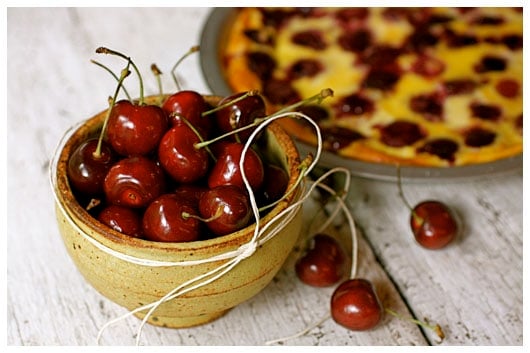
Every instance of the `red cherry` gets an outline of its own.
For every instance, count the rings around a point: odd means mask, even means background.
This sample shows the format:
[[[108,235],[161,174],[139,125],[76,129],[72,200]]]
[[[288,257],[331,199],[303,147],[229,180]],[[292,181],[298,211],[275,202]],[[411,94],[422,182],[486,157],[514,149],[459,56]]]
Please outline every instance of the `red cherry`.
[[[95,155],[99,139],[95,138],[84,142],[75,149],[68,161],[68,174],[69,180],[74,189],[87,195],[95,195],[103,193],[103,185],[104,179],[108,171],[115,162],[115,152],[103,140],[99,157]]]
[[[518,81],[513,79],[506,78],[504,79],[499,80],[495,86],[496,91],[501,95],[507,98],[513,98],[519,95],[520,93],[520,85]]]
[[[188,125],[183,124],[174,126],[166,132],[162,138],[158,147],[158,155],[160,163],[164,169],[175,181],[183,183],[191,183],[205,176],[208,171],[209,163],[209,157],[205,148],[196,148],[195,144],[200,142],[200,138],[195,133]]]
[[[165,183],[163,170],[153,161],[141,156],[136,156],[123,159],[117,162],[109,171],[104,181],[104,190],[109,203],[129,207],[138,208],[146,206],[163,192]]]
[[[113,108],[108,121],[107,134],[109,142],[115,151],[124,156],[145,155],[149,153],[155,149],[168,127],[168,120],[166,114],[160,107],[153,105],[138,105],[126,100],[123,100],[116,103]]]
[[[331,298],[331,314],[334,321],[345,328],[356,331],[370,330],[376,326],[381,320],[383,316],[383,308],[371,282],[364,279],[349,279],[339,285],[335,290]]]
[[[458,225],[450,209],[442,202],[429,200],[430,201],[424,201],[416,205],[413,210],[410,219],[410,225],[417,242],[424,247],[430,249],[439,249],[444,247],[451,243],[458,233]]]
[[[458,233],[459,229],[457,221],[449,208],[444,203],[433,200],[429,200],[421,202],[414,207],[409,203],[404,194],[401,181],[401,171],[399,166],[397,170],[399,195],[406,206],[411,210],[410,221],[410,226],[417,242],[422,246],[428,249],[439,249],[444,247],[451,243]]]
[[[345,263],[346,257],[342,248],[335,238],[325,234],[317,234],[311,239],[311,243],[309,248],[303,256],[299,258],[295,265],[296,274],[301,281],[309,285],[317,287],[324,287],[333,285],[343,278],[345,271]]]
[[[212,128],[212,119],[208,117],[203,117],[202,113],[207,110],[208,106],[203,96],[195,91],[183,90],[173,94],[166,99],[161,108],[167,113],[171,125],[182,124],[182,119],[184,118],[196,128],[200,132],[203,139],[207,138]]]
[[[244,189],[245,188],[239,164],[241,160],[244,145],[240,143],[231,142],[224,145],[208,177],[208,186],[211,188],[222,185],[234,185]],[[246,152],[243,164],[246,176],[253,191],[257,191],[263,183],[264,177],[264,169],[262,160],[256,152],[251,147]]]
[[[254,94],[256,95],[248,95],[244,98],[235,102],[224,108],[223,108],[216,112],[216,120],[217,126],[223,134],[248,125],[254,122],[255,118],[261,118],[266,116],[266,109],[264,100],[260,95]],[[240,92],[224,98],[219,102],[218,106],[221,106],[243,96],[249,92]],[[253,127],[236,134],[240,142],[245,142],[253,131]]]
[[[199,202],[202,195],[209,189],[205,186],[194,184],[181,184],[175,189],[174,193],[180,197],[184,198],[190,201],[194,206],[198,207]]]
[[[412,71],[420,75],[427,77],[427,78],[436,76],[442,73],[445,69],[445,64],[440,60],[436,58],[427,55],[423,55],[418,58],[412,65]]]
[[[249,201],[248,196],[244,190],[234,185],[220,185],[206,191],[201,198],[199,202],[199,209],[201,217],[206,220],[207,227],[214,233],[219,236],[231,233],[241,229],[248,225],[252,214]]]
[[[264,164],[264,181],[259,191],[259,205],[267,205],[272,203],[280,199],[285,193],[287,189],[289,181],[289,176],[285,170],[281,167],[276,165],[270,164]]]
[[[143,230],[146,238],[153,241],[168,242],[179,242],[194,241],[199,238],[200,221],[194,217],[187,217],[191,215],[197,216],[198,212],[189,201],[174,194],[164,194],[153,201],[145,210],[142,222],[143,226]]]
[[[226,139],[222,139],[209,144],[208,146],[212,152],[215,157],[216,158],[217,158],[221,155],[225,148],[227,146],[234,142],[231,141]]]
[[[197,211],[199,207],[199,202],[202,195],[209,189],[204,185],[194,183],[196,184],[181,184],[175,188],[174,193],[176,195],[187,200]],[[209,238],[213,235],[208,230],[205,223],[201,221],[200,228],[200,236],[199,240],[204,240]],[[196,214],[199,214],[198,210]]]
[[[130,208],[117,205],[109,205],[100,212],[98,216],[98,220],[109,227],[119,232],[134,237],[139,238],[143,235],[141,218],[140,214],[135,210]]]

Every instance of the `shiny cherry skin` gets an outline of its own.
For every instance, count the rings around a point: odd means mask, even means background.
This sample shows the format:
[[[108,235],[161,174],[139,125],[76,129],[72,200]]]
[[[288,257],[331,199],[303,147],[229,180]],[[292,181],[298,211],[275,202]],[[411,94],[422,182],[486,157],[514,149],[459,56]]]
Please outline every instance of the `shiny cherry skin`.
[[[211,169],[208,176],[208,186],[211,188],[222,185],[234,185],[239,187],[245,189],[240,166],[244,145],[235,141],[225,144],[214,165]],[[253,191],[257,191],[263,183],[264,179],[264,168],[263,163],[257,152],[249,147],[244,157],[243,165],[246,177]]]
[[[154,241],[165,242],[185,242],[198,240],[200,233],[200,221],[195,217],[190,217],[189,215],[197,216],[199,211],[187,200],[173,193],[162,195],[153,201],[146,209],[143,216],[142,224],[146,239]]]
[[[341,283],[335,290],[332,295],[330,303],[331,307],[331,315],[334,321],[340,325],[350,330],[357,331],[362,331],[369,330],[377,326],[383,317],[384,309],[379,299],[371,282],[365,279],[357,278],[353,279],[349,279]]]
[[[122,159],[112,166],[104,180],[104,189],[107,200],[110,204],[114,204],[127,207],[138,208],[146,207],[157,197],[163,193],[165,185],[165,176],[161,167],[153,161],[145,157],[139,156],[135,156]]]
[[[117,205],[108,205],[98,214],[98,220],[109,227],[120,233],[137,238],[141,238],[143,234],[141,216],[137,210]]]
[[[261,205],[267,205],[272,203],[280,199],[286,193],[289,181],[289,176],[285,169],[279,166],[272,164],[268,163],[264,165],[264,180],[258,194],[258,203]]]
[[[295,265],[295,270],[298,278],[304,283],[316,287],[325,287],[333,285],[339,282],[343,277],[345,273],[346,256],[341,246],[336,239],[326,234],[321,233],[313,236],[311,240],[310,245],[306,252],[298,259]]]
[[[198,148],[194,145],[200,142],[200,139],[194,131],[186,124],[174,126],[166,132],[162,138],[158,147],[158,158],[165,171],[176,181],[182,183],[192,183],[205,176],[208,171],[209,165],[209,156],[205,148]]]
[[[443,248],[452,242],[457,235],[458,231],[458,224],[451,210],[442,202],[431,200],[427,200],[416,205],[413,209],[410,219],[410,225],[416,240],[420,245],[428,249],[439,249]]]
[[[169,121],[171,126],[182,124],[182,119],[184,118],[196,128],[199,130],[203,139],[207,139],[212,129],[212,120],[209,116],[203,117],[202,113],[208,109],[208,105],[203,96],[195,91],[187,90],[181,90],[167,97],[162,106],[162,108],[169,117]]]
[[[252,215],[248,194],[242,188],[232,185],[221,185],[210,189],[203,194],[199,202],[199,211],[202,218],[207,220],[206,225],[215,235],[220,236],[234,232],[243,228],[248,225]]]
[[[222,133],[227,133],[239,128],[246,126],[254,122],[255,118],[262,118],[266,116],[266,106],[262,96],[255,94],[257,95],[250,95],[216,112],[216,124]],[[217,104],[220,106],[229,102],[246,94],[245,92],[239,92],[224,98]],[[250,128],[236,134],[239,141],[244,143],[248,138],[254,129]]]
[[[166,113],[159,107],[155,105],[138,105],[126,100],[120,100],[114,105],[108,121],[107,132],[108,140],[114,150],[121,155],[126,156],[146,155],[155,150],[158,145],[160,140],[168,128],[168,119]]]
[[[181,184],[175,188],[174,193],[179,196],[188,200],[195,206],[198,207],[199,201],[202,196],[208,189],[207,187],[199,184]]]
[[[98,195],[103,193],[103,183],[106,175],[116,160],[116,154],[108,144],[103,141],[99,156],[94,155],[98,144],[98,139],[94,138],[85,141],[76,148],[68,160],[68,168],[67,173],[70,182],[75,190],[90,196]]]
[[[223,153],[223,152],[226,146],[227,146],[233,143],[234,142],[228,139],[221,139],[210,144],[209,147],[216,159],[217,158]]]

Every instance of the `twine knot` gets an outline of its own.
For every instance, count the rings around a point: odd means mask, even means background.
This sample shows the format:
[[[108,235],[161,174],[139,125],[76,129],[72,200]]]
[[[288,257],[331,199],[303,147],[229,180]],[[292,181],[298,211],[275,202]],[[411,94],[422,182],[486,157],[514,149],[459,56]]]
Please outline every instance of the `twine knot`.
[[[239,247],[238,252],[239,252],[238,257],[242,260],[249,257],[253,255],[257,248],[257,242],[255,241],[251,241],[249,242],[244,244]]]

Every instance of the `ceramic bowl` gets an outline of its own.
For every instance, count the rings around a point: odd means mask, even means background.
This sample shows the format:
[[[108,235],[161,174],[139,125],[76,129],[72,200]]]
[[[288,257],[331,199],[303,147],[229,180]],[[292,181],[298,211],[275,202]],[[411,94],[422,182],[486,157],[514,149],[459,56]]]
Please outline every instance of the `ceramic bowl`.
[[[200,263],[201,261],[232,252],[250,241],[254,232],[255,224],[237,232],[213,239],[190,242],[172,243],[155,242],[129,237],[104,226],[89,214],[76,200],[70,187],[66,173],[68,159],[76,147],[84,140],[99,133],[105,116],[103,111],[74,128],[65,137],[58,149],[52,165],[51,174],[56,201],[56,215],[60,233],[67,251],[81,274],[102,295],[131,311],[156,301],[180,285],[225,264],[229,259]],[[212,282],[183,294],[158,306],[147,319],[150,324],[175,328],[189,327],[206,323],[220,317],[230,309],[259,293],[275,276],[292,250],[300,233],[302,218],[301,207],[297,206],[284,216],[279,232],[258,247],[252,255],[244,259],[228,272]],[[266,157],[281,163],[290,174],[289,189],[294,186],[299,174],[300,155],[291,139],[274,121],[266,129]],[[261,225],[268,224],[274,217],[299,199],[303,186],[298,185],[295,192],[278,204],[260,221]],[[210,103],[218,101],[219,97],[206,97]],[[145,310],[134,314],[141,318],[147,314]],[[127,256],[136,259],[142,259],[141,263],[123,258]],[[146,265],[144,261],[157,261],[154,265]],[[159,262],[168,262],[170,266],[161,266]],[[200,261],[191,266],[189,261]],[[273,224],[281,224],[276,219]]]

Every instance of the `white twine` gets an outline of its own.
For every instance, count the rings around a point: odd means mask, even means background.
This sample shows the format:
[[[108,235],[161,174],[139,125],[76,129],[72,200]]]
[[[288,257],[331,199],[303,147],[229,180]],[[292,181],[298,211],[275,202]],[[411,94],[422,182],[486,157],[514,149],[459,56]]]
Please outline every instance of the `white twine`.
[[[346,194],[341,197],[337,197],[336,200],[338,204],[336,210],[342,210],[348,222],[348,226],[350,230],[350,234],[352,242],[352,264],[350,274],[350,278],[355,278],[357,273],[358,242],[355,222],[353,217],[350,212],[348,207],[345,202]],[[327,185],[322,183],[318,183],[317,185],[327,191],[332,195],[336,195],[335,191]],[[349,181],[350,178],[350,174],[349,170],[342,168],[336,168],[331,170],[332,172],[340,171],[345,173]],[[330,222],[337,213],[335,212],[328,220],[327,224],[331,223]],[[321,227],[321,231],[326,228]]]
[[[314,182],[312,186],[318,186],[334,196],[337,202],[337,206],[334,212],[329,216],[327,220],[315,233],[319,233],[326,229],[336,216],[341,209],[348,220],[348,225],[352,242],[352,254],[351,252],[352,261],[350,273],[350,278],[355,278],[357,273],[358,253],[358,242],[355,221],[348,208],[345,201],[349,188],[350,174],[350,170],[340,167],[331,169]],[[331,317],[329,311],[324,316],[314,323],[294,334],[280,338],[271,340],[265,342],[265,345],[271,345],[300,337],[306,334],[323,323]],[[346,178],[344,189],[341,195],[337,195],[336,191],[322,182],[328,176],[337,172],[342,172],[345,174]]]
[[[222,260],[230,260],[206,273],[200,275],[181,284],[158,300],[132,310],[121,316],[107,322],[99,331],[97,337],[98,345],[105,328],[115,323],[144,310],[148,310],[138,328],[135,344],[139,345],[142,329],[148,319],[160,305],[179,296],[213,282],[230,271],[245,258],[252,256],[258,246],[273,238],[283,227],[290,222],[298,210],[314,189],[324,178],[339,170],[348,173],[347,181],[349,186],[349,172],[342,168],[329,171],[313,184],[305,194],[301,195],[298,200],[281,211],[261,228],[260,217],[257,203],[243,166],[246,154],[257,134],[269,124],[277,119],[288,117],[294,117],[306,119],[315,129],[317,137],[317,150],[314,158],[306,169],[301,171],[302,177],[293,188],[300,186],[298,182],[302,182],[304,177],[308,175],[318,162],[322,151],[322,139],[320,129],[314,121],[303,113],[295,112],[287,112],[270,117],[258,125],[250,136],[244,147],[239,165],[245,187],[249,193],[251,206],[255,219],[255,228],[252,238],[238,249],[204,259],[173,262],[169,261],[159,261],[131,256],[111,249],[88,234],[75,223],[60,201],[57,194],[57,165],[60,153],[66,142],[78,126],[83,125],[84,121],[74,126],[67,131],[59,143],[54,154],[54,158],[50,164],[50,179],[56,203],[65,217],[81,236],[99,249],[119,259],[138,265],[156,267],[181,266],[188,266],[207,263]],[[271,231],[264,235],[267,230],[274,225]]]

